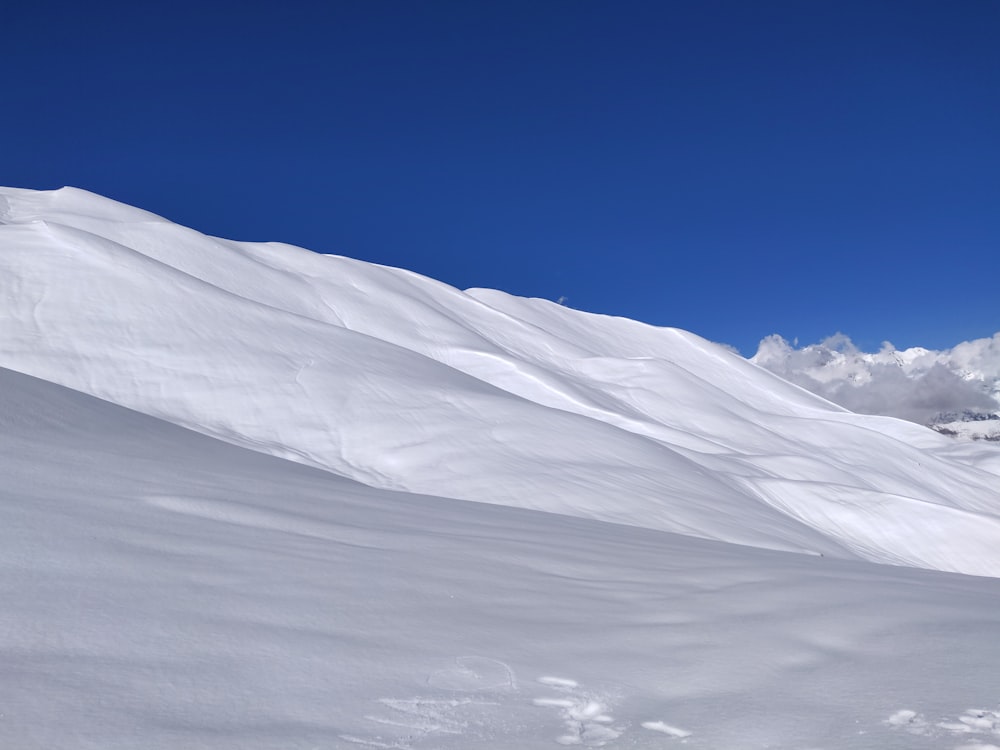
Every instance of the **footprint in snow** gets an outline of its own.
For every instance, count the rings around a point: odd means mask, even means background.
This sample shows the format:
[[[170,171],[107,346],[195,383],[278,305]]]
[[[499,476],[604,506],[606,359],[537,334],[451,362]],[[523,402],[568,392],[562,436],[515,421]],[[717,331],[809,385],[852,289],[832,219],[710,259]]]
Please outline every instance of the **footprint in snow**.
[[[431,673],[426,681],[431,688],[460,694],[453,697],[444,697],[439,693],[433,697],[383,698],[376,701],[379,707],[378,711],[364,716],[365,720],[378,727],[373,734],[364,736],[341,734],[339,738],[353,745],[380,750],[413,750],[444,736],[469,735],[479,738],[489,734],[499,707],[501,694],[516,690],[516,680],[510,667],[499,660],[476,656],[463,656],[455,659],[454,666]]]
[[[642,727],[649,730],[659,732],[675,738],[685,738],[691,736],[692,732],[666,723],[662,721],[646,721],[641,724]]]
[[[563,725],[563,733],[557,736],[555,742],[568,746],[577,745],[599,747],[609,744],[624,734],[625,727],[617,723],[609,710],[608,697],[582,689],[578,682],[569,678],[553,676],[542,676],[536,681],[551,689],[554,695],[536,698],[532,701],[534,706],[556,709]],[[692,732],[661,721],[647,721],[640,724],[643,728],[663,734],[676,739],[682,739],[690,736]]]
[[[579,684],[575,680],[552,676],[539,677],[537,682],[552,689],[557,695],[536,698],[531,702],[536,706],[556,709],[563,725],[563,733],[556,737],[555,741],[562,745],[581,745],[593,747],[603,746],[621,736],[624,730],[619,726],[613,726],[615,719],[609,714],[603,698],[580,690]]]
[[[924,717],[915,711],[907,709],[902,709],[893,713],[886,721],[887,724],[895,728],[901,729],[915,735],[924,735],[928,733],[928,724]]]
[[[939,722],[937,726],[955,734],[978,733],[1000,736],[1000,710],[996,711],[981,709],[968,709],[955,720]]]
[[[901,729],[915,735],[933,736],[942,734],[941,730],[955,736],[974,734],[988,735],[992,738],[1000,738],[1000,710],[969,709],[953,719],[943,720],[932,724],[922,715],[910,709],[901,709],[892,714],[885,723],[896,729]],[[961,745],[954,750],[1000,750],[999,746],[974,738],[971,743]]]

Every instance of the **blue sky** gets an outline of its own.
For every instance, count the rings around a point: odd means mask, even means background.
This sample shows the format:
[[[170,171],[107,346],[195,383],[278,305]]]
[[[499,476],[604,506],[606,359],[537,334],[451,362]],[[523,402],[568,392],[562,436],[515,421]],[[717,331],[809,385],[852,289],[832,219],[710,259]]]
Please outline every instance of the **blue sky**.
[[[0,38],[6,64],[0,107],[0,184],[29,188],[82,187],[144,208],[208,233],[245,240],[279,240],[417,271],[459,287],[482,286],[568,302],[573,307],[681,327],[752,354],[759,339],[774,332],[806,344],[841,330],[867,349],[887,338],[898,346],[943,347],[1000,331],[1000,4],[991,0],[860,2],[709,0],[685,2],[504,1],[209,3],[50,3],[40,0],[5,8]]]

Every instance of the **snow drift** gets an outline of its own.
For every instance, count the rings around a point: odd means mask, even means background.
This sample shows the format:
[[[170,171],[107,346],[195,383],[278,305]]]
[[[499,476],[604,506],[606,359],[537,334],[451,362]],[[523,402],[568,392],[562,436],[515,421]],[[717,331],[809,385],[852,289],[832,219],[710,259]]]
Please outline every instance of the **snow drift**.
[[[943,571],[1000,575],[996,449],[954,442],[912,423],[849,413],[696,336],[482,290],[460,292],[414,274],[283,246],[221,241],[82,191],[3,190],[0,196],[0,745],[5,748],[281,750],[540,750],[557,746],[758,750],[997,750],[999,739],[1000,580]]]
[[[484,290],[462,292],[413,273],[275,244],[250,244],[211,238],[140,211],[76,189],[42,192],[6,189],[0,209],[0,293],[6,301],[0,364],[252,449],[295,460],[377,487],[542,510],[745,544],[988,575],[1000,575],[1000,500],[995,460],[905,422],[848,413],[694,335]]]
[[[0,747],[22,750],[109,750],[199,748],[217,750],[538,750],[566,746],[659,750],[680,743],[695,750],[873,750],[986,750],[999,741],[1000,580],[770,551],[561,515],[377,489],[307,466],[250,451],[22,374],[0,369],[0,586]]]

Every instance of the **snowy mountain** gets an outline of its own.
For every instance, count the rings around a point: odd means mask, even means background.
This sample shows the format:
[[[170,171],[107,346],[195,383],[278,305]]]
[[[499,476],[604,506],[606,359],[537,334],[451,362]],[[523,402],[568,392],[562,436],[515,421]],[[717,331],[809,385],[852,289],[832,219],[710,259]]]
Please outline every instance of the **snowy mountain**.
[[[886,341],[879,352],[871,353],[860,351],[847,336],[838,334],[819,343],[797,348],[776,334],[763,339],[752,361],[816,394],[857,412],[894,416],[927,425],[941,433],[1000,442],[1000,332],[992,337],[964,342],[951,349],[936,351],[916,347],[900,351]]]
[[[0,580],[7,595],[0,619],[0,746],[23,748],[541,748],[565,745],[647,748],[995,748],[1000,739],[998,644],[1000,577],[1000,455],[993,446],[956,442],[907,421],[851,413],[698,336],[485,290],[457,290],[412,273],[290,247],[213,239],[140,210],[69,188],[49,193],[0,188],[0,449],[5,475],[0,494]]]

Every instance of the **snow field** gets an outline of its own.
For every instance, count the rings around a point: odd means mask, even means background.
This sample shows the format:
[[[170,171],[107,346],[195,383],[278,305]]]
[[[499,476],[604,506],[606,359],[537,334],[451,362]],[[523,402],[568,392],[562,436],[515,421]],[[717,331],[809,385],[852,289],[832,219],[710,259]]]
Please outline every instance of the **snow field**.
[[[261,455],[18,373],[0,370],[0,448],[6,477],[0,493],[0,579],[3,583],[0,745],[21,748],[315,748],[392,747],[407,750],[597,747],[661,748],[670,742],[693,748],[948,749],[994,738],[997,674],[1000,581],[777,552],[541,512],[373,489],[307,466]],[[926,723],[888,720],[905,708]]]
[[[283,750],[539,750],[561,746],[711,750],[987,750],[1000,747],[1000,599],[999,462],[991,446],[963,446],[910,423],[846,412],[693,335],[482,290],[461,292],[408,272],[290,248],[217,240],[85,192],[0,190],[0,593],[0,748]]]
[[[0,331],[0,363],[233,443],[328,470],[371,486],[542,510],[756,546],[985,575],[1000,575],[999,463],[976,447],[958,448],[940,435],[898,420],[852,415],[689,333],[576,311],[540,300],[524,300],[490,290],[458,291],[413,273],[273,244],[240,243],[212,238],[77,189],[42,192],[3,189],[0,241],[0,285],[8,320]]]

